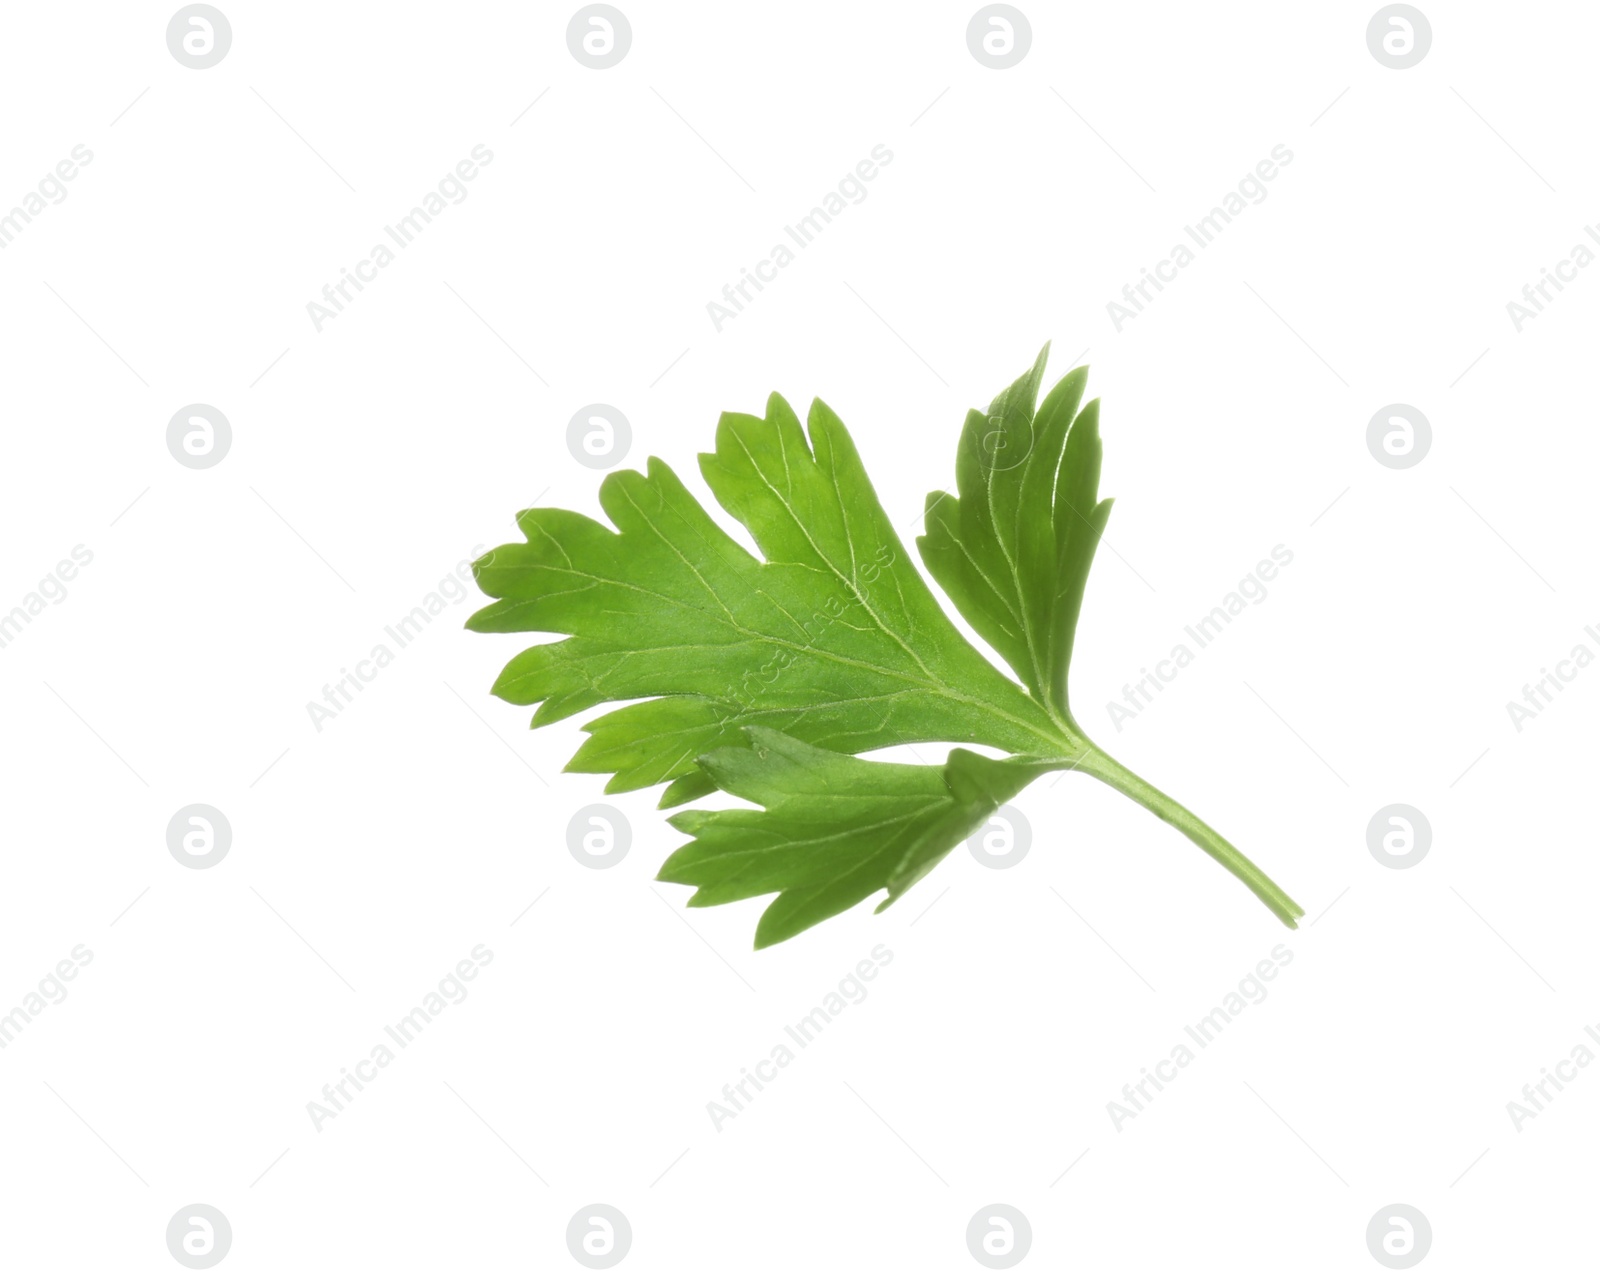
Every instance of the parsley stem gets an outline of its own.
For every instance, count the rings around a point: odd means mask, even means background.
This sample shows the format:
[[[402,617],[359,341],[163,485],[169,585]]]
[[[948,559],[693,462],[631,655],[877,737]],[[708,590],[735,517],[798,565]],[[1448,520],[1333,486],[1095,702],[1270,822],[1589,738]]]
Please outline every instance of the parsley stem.
[[[1182,805],[1128,769],[1095,745],[1089,743],[1087,751],[1073,768],[1088,773],[1137,802],[1180,831],[1245,884],[1287,927],[1293,929],[1305,911],[1256,865],[1220,834]]]

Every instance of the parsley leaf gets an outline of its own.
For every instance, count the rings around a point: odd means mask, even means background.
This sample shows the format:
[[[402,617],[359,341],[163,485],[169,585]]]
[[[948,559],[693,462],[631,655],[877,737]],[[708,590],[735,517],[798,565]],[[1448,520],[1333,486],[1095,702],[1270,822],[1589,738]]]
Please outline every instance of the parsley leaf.
[[[696,886],[690,905],[710,905],[777,893],[757,926],[756,947],[771,946],[886,889],[888,906],[1032,779],[1052,770],[1081,770],[1117,788],[1191,837],[1293,927],[1302,909],[1217,832],[1096,747],[1070,715],[1066,681],[1085,582],[1112,503],[1099,500],[1098,402],[1080,407],[1087,369],[1071,371],[1034,410],[1048,350],[983,413],[970,412],[957,450],[957,495],[929,494],[921,550],[925,565],[970,625],[1015,670],[1020,686],[962,637],[914,566],[876,496],[845,425],[818,399],[804,427],[783,398],[772,394],[764,417],[724,413],[700,472],[720,505],[749,531],[762,556],[757,559],[718,525],[663,461],[606,477],[599,498],[611,526],[563,509],[528,509],[517,516],[526,542],[499,546],[473,564],[478,584],[494,601],[467,621],[473,631],[561,634],[512,658],[492,689],[508,702],[537,706],[538,727],[607,702],[634,701],[592,720],[568,770],[610,774],[607,792],[667,784],[660,804],[677,805],[719,788],[762,808],[680,812],[669,821],[694,838],[668,858],[659,879]],[[940,766],[865,760],[854,754],[917,742],[984,745],[1009,755],[1000,761],[957,747]]]
[[[756,948],[779,942],[888,888],[888,897],[877,910],[890,905],[1003,804],[1051,766],[1010,759],[996,761],[962,749],[953,749],[945,766],[899,764],[867,760],[823,750],[763,727],[748,729],[750,747],[719,749],[700,760],[719,788],[765,809],[689,810],[670,817],[672,826],[696,838],[667,858],[658,880],[698,886],[688,905],[708,906],[779,892],[757,924]]]
[[[651,458],[647,474],[619,470],[603,480],[599,501],[616,530],[567,510],[538,508],[518,514],[526,543],[497,547],[474,565],[477,582],[496,602],[470,617],[467,627],[482,632],[537,631],[571,634],[567,640],[533,647],[510,660],[492,691],[514,704],[540,704],[532,724],[541,726],[608,701],[646,699],[591,721],[570,770],[613,774],[606,791],[624,791],[687,778],[668,792],[672,804],[711,789],[696,758],[718,747],[740,744],[742,727],[761,724],[835,751],[860,752],[905,743],[942,741],[985,744],[1014,754],[1054,751],[1060,739],[1051,715],[972,647],[944,614],[884,513],[844,425],[820,400],[809,411],[810,447],[789,404],[773,394],[764,418],[729,413],[720,418],[716,452],[701,457],[701,473],[724,509],[746,525],[766,559],[758,560],[717,525],[664,462]]]
[[[1078,367],[1059,382],[1035,413],[1034,407],[1048,346],[1029,372],[994,400],[988,413],[969,412],[957,455],[958,499],[941,492],[929,493],[925,514],[927,533],[917,541],[927,568],[970,624],[1006,660],[1035,696],[1062,717],[1068,716],[1066,680],[1078,615],[1093,556],[1110,512],[1111,500],[1096,502],[1102,449],[1098,434],[1098,399],[1078,411],[1088,369]]]

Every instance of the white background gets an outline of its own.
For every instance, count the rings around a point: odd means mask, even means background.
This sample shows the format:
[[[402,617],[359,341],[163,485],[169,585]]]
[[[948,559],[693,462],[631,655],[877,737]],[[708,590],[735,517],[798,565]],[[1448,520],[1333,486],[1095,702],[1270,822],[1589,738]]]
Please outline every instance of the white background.
[[[1599,1079],[1592,1067],[1519,1133],[1505,1107],[1600,1022],[1593,944],[1592,724],[1600,671],[1588,670],[1519,734],[1504,707],[1600,620],[1592,569],[1593,349],[1600,271],[1587,271],[1519,334],[1505,308],[1600,217],[1593,157],[1593,8],[1426,3],[1434,47],[1413,70],[1386,70],[1365,46],[1374,4],[1026,5],[1034,44],[1014,70],[985,69],[965,46],[974,4],[625,4],[634,44],[618,67],[594,72],[567,51],[565,6],[226,4],[233,49],[204,72],[168,54],[164,5],[9,6],[0,69],[0,205],[11,207],[79,143],[95,158],[0,254],[1,610],[17,604],[79,543],[94,560],[0,655],[7,824],[0,1013],[81,942],[94,960],[0,1055],[0,1209],[16,1270],[176,1270],[162,1235],[175,1210],[208,1202],[234,1227],[225,1269],[575,1269],[563,1235],[580,1206],[606,1201],[632,1222],[632,1270],[977,1269],[963,1235],[980,1206],[1009,1202],[1032,1222],[1031,1269],[1377,1270],[1364,1236],[1374,1212],[1400,1201],[1427,1214],[1435,1269],[1553,1268],[1588,1258]],[[473,599],[454,605],[320,733],[305,707],[476,548],[515,538],[514,512],[536,501],[595,512],[599,476],[567,452],[566,421],[584,403],[614,403],[633,423],[632,464],[660,455],[703,494],[693,461],[722,411],[823,395],[851,427],[886,507],[911,538],[926,490],[949,486],[959,422],[1022,371],[1048,338],[1056,376],[1087,349],[1116,507],[1087,593],[1071,688],[1078,719],[1123,761],[1192,806],[1276,877],[1316,921],[1293,935],[1181,836],[1110,790],[1075,775],[1020,796],[1034,844],[1014,870],[989,871],[963,848],[884,916],[863,907],[769,951],[749,950],[760,902],[692,912],[652,875],[677,842],[648,792],[603,798],[601,777],[559,773],[582,736],[574,720],[537,731],[487,689],[520,640],[461,632]],[[1139,318],[1117,333],[1105,307],[1281,142],[1294,162]],[[305,1108],[479,943],[494,953],[469,992],[320,1132]],[[836,222],[720,334],[704,308],[881,142],[894,160]],[[1294,564],[1121,733],[1104,708],[1279,543]],[[319,334],[305,308],[480,142],[495,156],[455,204]],[[1281,941],[1294,953],[1270,991],[1120,1132],[1105,1109]],[[746,1111],[716,1132],[705,1108],[879,943],[894,962]],[[606,799],[632,823],[632,851],[612,870],[586,870],[565,846],[573,812]],[[1367,820],[1392,801],[1422,809],[1435,839],[1420,866],[1390,871],[1367,852]],[[223,463],[197,472],[167,454],[167,420],[196,401],[225,412],[235,437]],[[167,820],[194,801],[226,813],[234,844],[218,867],[190,871],[166,850]],[[1435,437],[1423,463],[1395,472],[1367,452],[1367,420],[1395,401],[1423,411]]]

